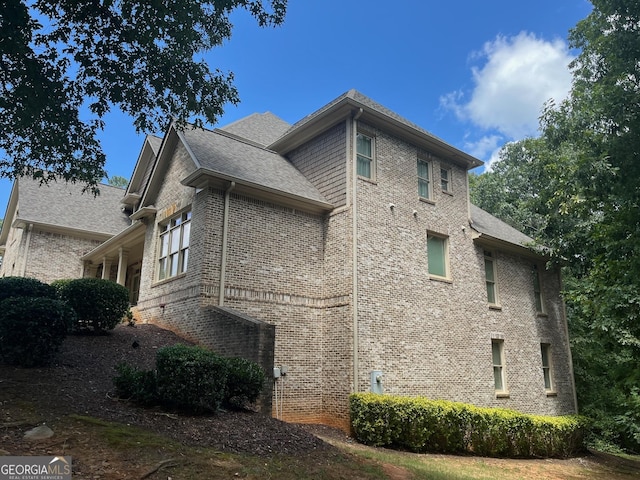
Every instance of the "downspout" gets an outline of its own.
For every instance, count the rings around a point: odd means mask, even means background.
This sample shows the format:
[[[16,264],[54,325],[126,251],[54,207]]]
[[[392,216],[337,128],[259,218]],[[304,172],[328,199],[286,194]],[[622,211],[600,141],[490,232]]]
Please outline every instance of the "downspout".
[[[230,192],[234,189],[236,184],[232,181],[229,186],[225,191],[224,203],[223,224],[222,246],[221,259],[218,306],[224,306],[225,282],[225,278],[227,259],[228,228],[229,207],[230,199]]]
[[[27,265],[28,261],[28,257],[33,226],[33,224],[29,224],[27,228],[27,237],[25,242],[24,263],[23,263],[21,276],[24,277],[26,276]]]
[[[353,392],[357,393],[359,390],[358,376],[359,376],[359,340],[358,317],[358,274],[357,253],[358,240],[357,207],[357,122],[364,110],[361,107],[353,118],[351,124],[351,134],[352,140],[351,147],[352,169],[352,239],[353,297],[352,302],[353,308]]]

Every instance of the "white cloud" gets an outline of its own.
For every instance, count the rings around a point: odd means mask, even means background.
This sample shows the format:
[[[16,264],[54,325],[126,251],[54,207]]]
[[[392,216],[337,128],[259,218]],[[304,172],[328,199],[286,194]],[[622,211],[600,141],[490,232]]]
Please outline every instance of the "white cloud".
[[[504,138],[500,135],[495,134],[483,136],[478,140],[473,141],[466,139],[464,147],[465,151],[478,158],[486,158],[487,156],[492,154],[500,148],[504,141]]]
[[[462,91],[455,91],[440,98],[441,105],[452,111],[462,120],[470,121],[476,126],[486,130],[493,130],[511,140],[516,140],[537,133],[538,121],[544,103],[551,98],[558,102],[565,98],[570,90],[572,77],[567,65],[573,60],[565,42],[561,40],[548,41],[538,38],[533,34],[522,32],[516,36],[508,38],[499,36],[494,40],[485,44],[482,51],[475,54],[472,58],[482,60],[482,65],[472,67],[474,87],[467,102]]]

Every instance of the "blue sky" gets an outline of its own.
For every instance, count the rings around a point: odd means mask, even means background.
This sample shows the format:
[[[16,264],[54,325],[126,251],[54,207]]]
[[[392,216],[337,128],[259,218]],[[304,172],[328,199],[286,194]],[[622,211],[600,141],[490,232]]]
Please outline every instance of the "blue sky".
[[[570,87],[571,76],[567,66],[576,53],[569,50],[566,39],[569,31],[592,10],[588,0],[542,0],[523,2],[504,0],[437,2],[429,0],[289,0],[287,17],[282,27],[261,29],[246,12],[237,12],[231,17],[235,26],[232,38],[223,46],[203,55],[212,68],[233,72],[241,100],[238,106],[228,106],[218,125],[224,125],[255,112],[272,112],[292,124],[353,87],[453,145],[490,164],[504,143],[536,134],[538,117],[545,101],[552,98],[558,101],[565,97]],[[110,176],[131,176],[144,136],[136,133],[129,118],[116,109],[106,117],[106,127],[100,138],[107,157],[106,168]],[[0,179],[0,213],[5,211],[11,188],[11,181]]]

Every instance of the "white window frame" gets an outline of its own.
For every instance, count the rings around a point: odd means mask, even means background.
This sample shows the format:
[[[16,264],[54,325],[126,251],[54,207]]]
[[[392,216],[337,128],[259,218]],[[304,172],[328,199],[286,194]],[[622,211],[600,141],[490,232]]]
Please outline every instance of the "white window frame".
[[[542,291],[542,283],[541,278],[540,271],[537,264],[533,264],[533,281],[534,303],[535,309],[538,314],[545,314],[546,310],[545,311],[544,298]]]
[[[358,132],[356,135],[356,161],[358,164],[356,167],[358,177],[370,180],[375,180],[376,174],[376,144],[374,136],[363,132]],[[370,157],[365,154],[358,151],[358,140],[361,138],[365,138],[369,139],[371,148],[371,155]],[[368,176],[361,174],[359,167],[361,160],[369,163],[370,175]]]
[[[429,231],[427,233],[427,265],[429,276],[429,278],[444,280],[450,280],[451,278],[450,272],[449,251],[449,238],[448,236]],[[429,267],[429,243],[430,239],[437,239],[443,241],[443,249],[444,275],[433,273]]]
[[[497,397],[504,397],[508,396],[508,389],[506,379],[506,368],[505,364],[504,341],[503,339],[492,339],[491,343],[492,349],[492,359],[494,383],[495,392]]]
[[[541,343],[541,358],[543,374],[543,379],[545,387],[546,394],[554,394],[555,392],[554,371],[553,367],[551,343]]]
[[[416,164],[418,183],[418,194],[420,199],[425,200],[432,201],[433,199],[432,164],[431,160],[418,156]],[[420,175],[420,163],[426,165],[427,173],[426,177]],[[421,186],[426,185],[427,192],[426,196],[421,193]]]
[[[158,260],[156,264],[156,281],[162,281],[177,277],[185,273],[187,269],[189,261],[190,236],[191,222],[191,211],[187,210],[173,216],[167,220],[158,224]],[[163,248],[165,239],[167,248]],[[177,239],[178,245],[174,245]]]
[[[443,193],[452,194],[452,170],[449,168],[440,165],[440,186]],[[444,171],[446,174],[446,180],[443,175]]]
[[[484,250],[485,283],[487,296],[487,301],[490,306],[499,306],[498,284],[497,277],[497,264],[496,257],[494,252],[490,250]],[[487,274],[488,263],[492,264],[490,266],[492,274],[493,280],[490,280]],[[490,297],[489,289],[491,285],[493,292],[494,301],[492,302]]]

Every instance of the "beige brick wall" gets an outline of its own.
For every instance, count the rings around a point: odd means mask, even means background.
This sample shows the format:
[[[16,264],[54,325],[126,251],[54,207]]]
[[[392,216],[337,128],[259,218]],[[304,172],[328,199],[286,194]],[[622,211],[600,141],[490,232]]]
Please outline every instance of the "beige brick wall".
[[[366,131],[375,133],[377,154],[376,182],[358,180],[358,252],[360,360],[359,385],[361,390],[368,390],[371,370],[383,370],[385,392],[401,394],[417,394],[489,406],[504,406],[527,412],[560,414],[574,411],[573,394],[570,380],[566,339],[555,273],[544,273],[545,296],[549,302],[548,317],[536,317],[533,301],[532,261],[498,252],[498,280],[502,311],[490,310],[487,304],[484,275],[483,249],[474,243],[468,223],[466,203],[466,171],[442,159],[432,158],[434,185],[439,185],[439,165],[449,167],[453,175],[452,196],[436,189],[432,204],[418,199],[416,168],[417,149],[367,125]],[[426,243],[428,231],[446,235],[449,243],[450,281],[432,280],[428,275]],[[509,398],[497,400],[493,382],[491,339],[495,333],[504,338]],[[544,390],[540,349],[540,341],[551,342],[559,394],[548,398]]]
[[[362,128],[375,135],[377,160],[376,181],[358,180],[358,371],[358,391],[369,390],[371,370],[383,370],[385,392],[470,402],[478,405],[510,407],[528,412],[558,414],[574,411],[566,333],[557,272],[541,272],[547,315],[537,315],[533,304],[532,259],[502,251],[495,252],[501,310],[490,309],[486,300],[483,247],[474,240],[468,220],[466,171],[445,159],[432,158],[434,186],[439,184],[439,166],[451,169],[451,195],[437,190],[431,202],[420,201],[417,192],[417,148],[369,125]],[[342,206],[322,217],[230,193],[224,306],[276,326],[274,364],[289,366],[284,395],[284,418],[293,421],[320,421],[343,427],[348,425],[347,395],[353,390],[353,322],[352,211],[349,203],[351,160],[347,161],[347,129],[344,122],[292,153],[292,162],[309,175],[323,193]],[[140,307],[144,319],[160,323],[196,340],[207,335],[210,325],[200,309],[218,304],[222,242],[224,191],[212,187],[196,193],[178,183],[191,169],[185,150],[177,148],[156,201],[158,215],[147,227],[142,278]],[[192,209],[190,259],[187,274],[164,282],[155,282],[157,224],[189,205]],[[448,237],[451,280],[441,281],[428,278],[426,245],[428,230]],[[492,336],[504,339],[509,398],[495,398],[491,352]],[[547,396],[544,387],[539,343],[551,343],[557,396]]]
[[[5,253],[0,276],[24,276],[38,279],[46,283],[59,279],[72,278],[80,278],[82,274],[82,266],[81,257],[95,248],[103,242],[67,234],[47,231],[39,228],[23,229],[11,228],[7,243],[8,247]]]

